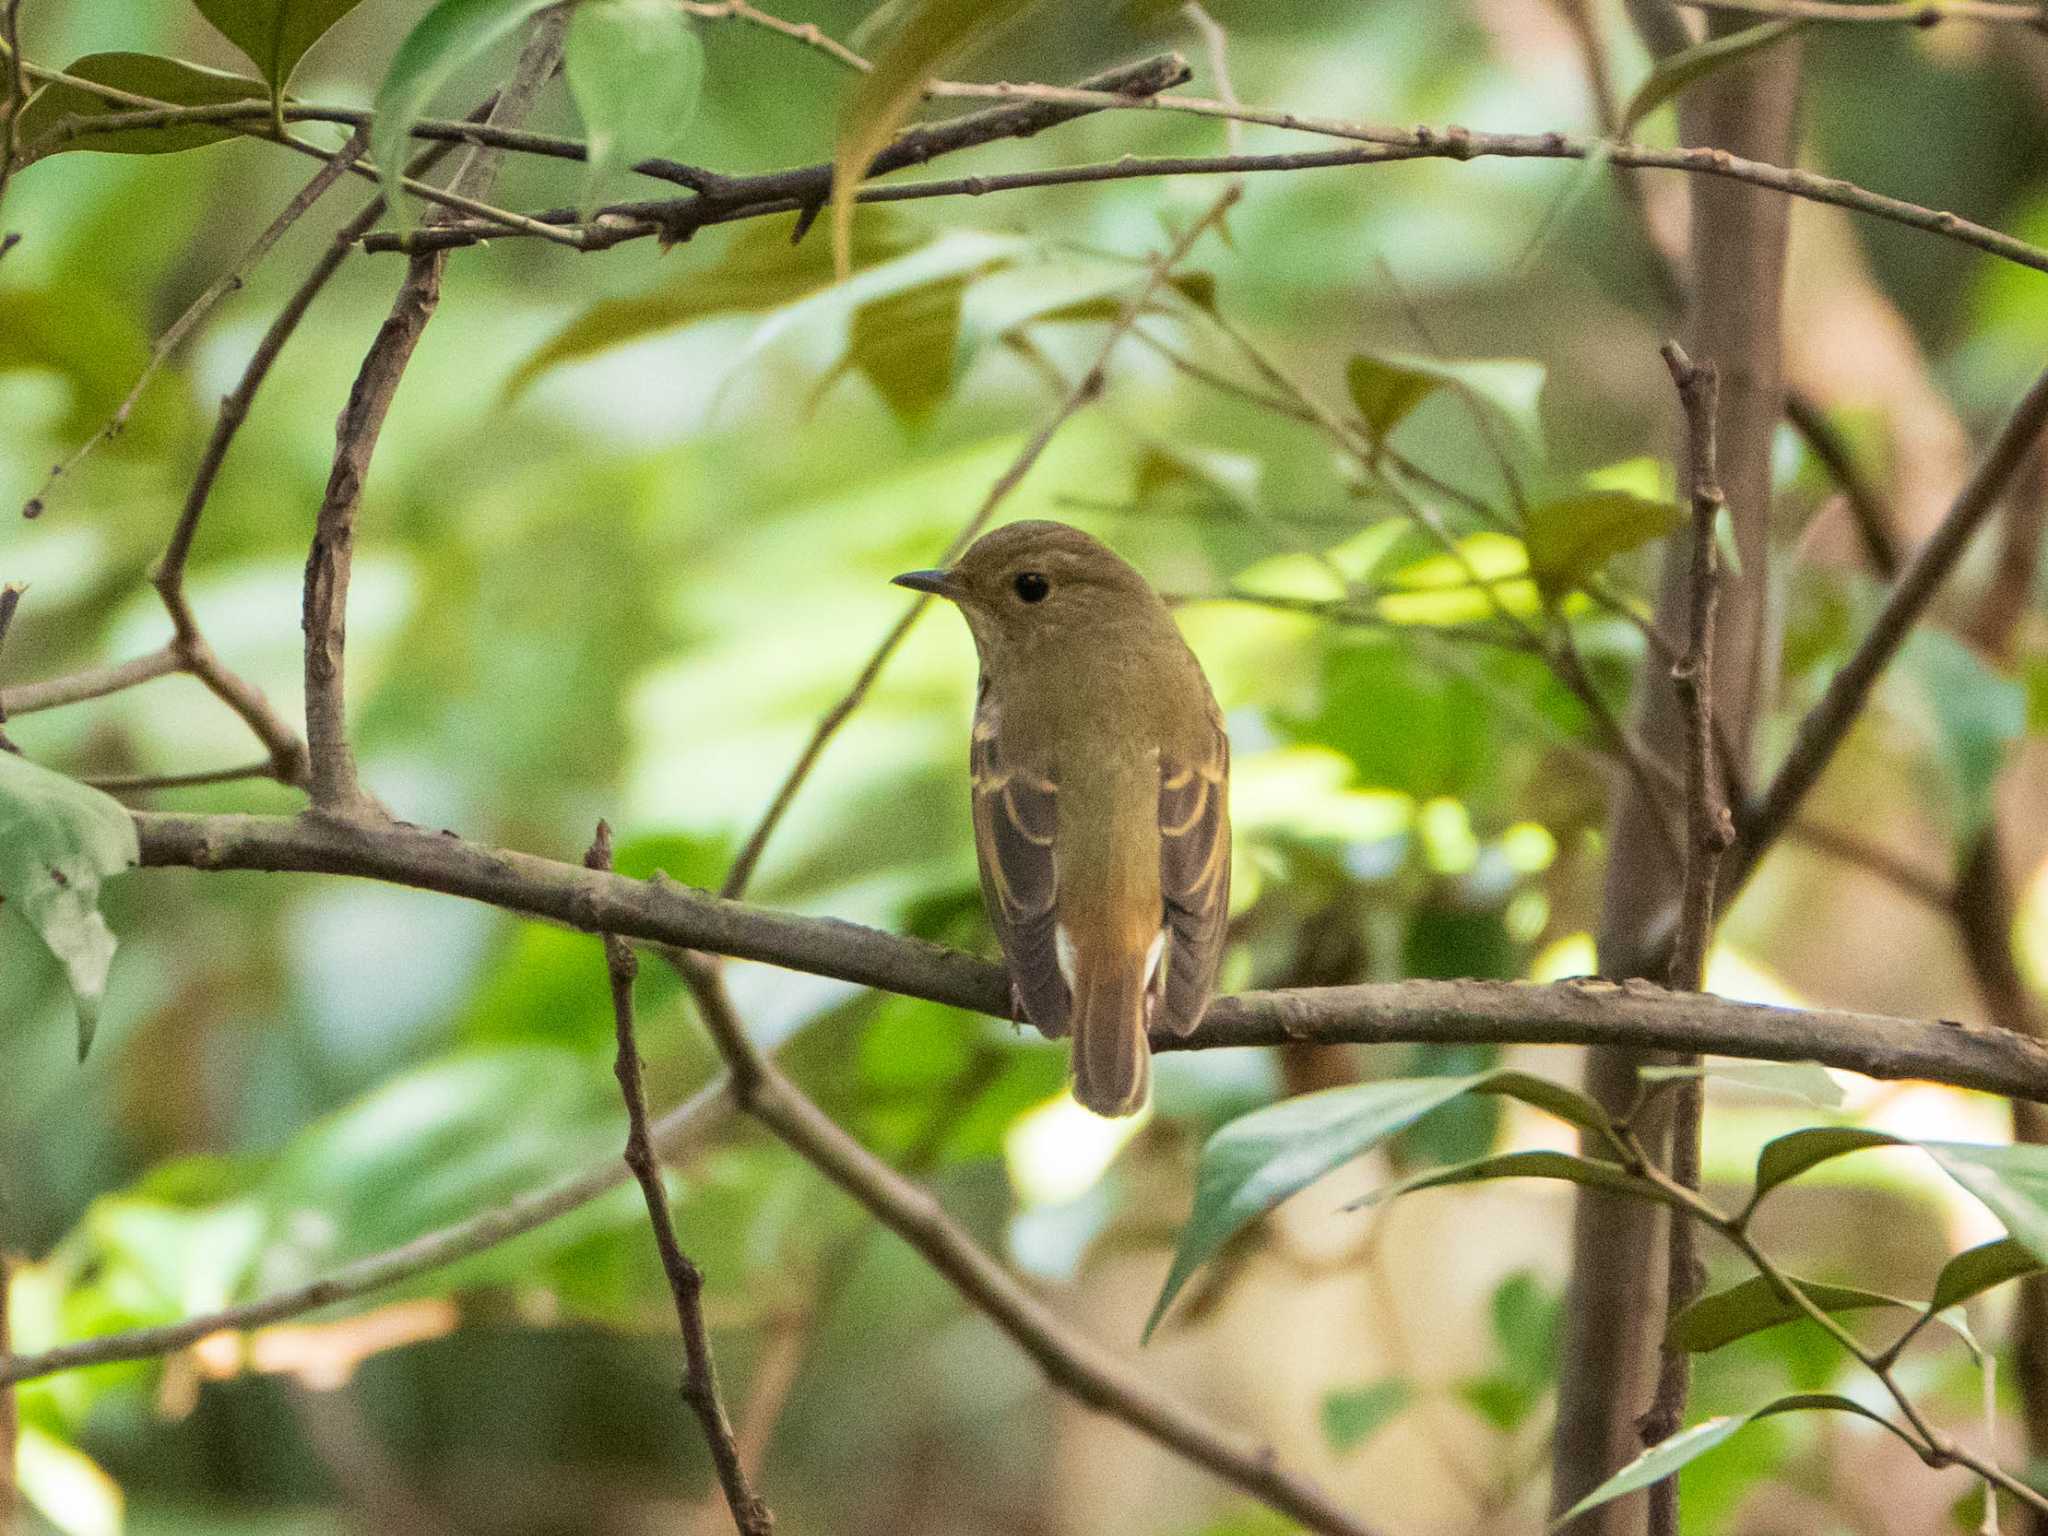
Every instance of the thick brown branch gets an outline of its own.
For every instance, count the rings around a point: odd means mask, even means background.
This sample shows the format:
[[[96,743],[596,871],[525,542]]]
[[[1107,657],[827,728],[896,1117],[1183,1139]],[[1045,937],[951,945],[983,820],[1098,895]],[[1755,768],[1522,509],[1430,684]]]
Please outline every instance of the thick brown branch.
[[[135,815],[145,866],[338,874],[370,878],[456,895],[590,932],[753,960],[1009,1018],[1009,984],[1000,967],[958,951],[832,919],[808,917],[726,900],[667,880],[634,881],[395,822],[355,824],[315,817],[203,816],[142,812]],[[1773,1008],[1670,993],[1649,983],[1568,982],[1546,987],[1511,983],[1412,981],[1219,998],[1193,1035],[1153,1041],[1156,1050],[1276,1045],[1291,1042],[1516,1042],[1581,1045],[1606,1043],[1757,1059],[1811,1060],[1881,1078],[1915,1078],[2048,1102],[2048,1049],[1996,1029],[1842,1012]]]

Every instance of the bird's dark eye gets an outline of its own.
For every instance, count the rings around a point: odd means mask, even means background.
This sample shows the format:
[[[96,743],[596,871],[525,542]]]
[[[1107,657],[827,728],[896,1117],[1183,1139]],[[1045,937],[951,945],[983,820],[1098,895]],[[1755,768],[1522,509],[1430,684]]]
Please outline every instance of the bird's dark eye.
[[[1043,574],[1027,570],[1014,577],[1013,586],[1018,597],[1027,604],[1041,602],[1050,592],[1050,583]]]

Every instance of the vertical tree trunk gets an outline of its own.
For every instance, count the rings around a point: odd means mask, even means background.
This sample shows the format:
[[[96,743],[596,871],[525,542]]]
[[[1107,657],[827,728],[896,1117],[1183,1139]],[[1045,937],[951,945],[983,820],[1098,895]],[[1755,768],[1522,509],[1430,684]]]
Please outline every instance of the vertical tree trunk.
[[[1720,373],[1719,464],[1741,567],[1725,572],[1713,687],[1716,717],[1746,768],[1753,727],[1776,662],[1768,614],[1771,443],[1782,412],[1780,314],[1790,202],[1771,192],[1709,178],[1692,181],[1692,308],[1684,342],[1695,361],[1714,364]],[[1567,1508],[1639,1449],[1635,1422],[1648,1403],[1662,1318],[1661,1210],[1583,1191],[1579,1195],[1553,1458],[1553,1509]],[[1662,978],[1665,948],[1675,920],[1681,874],[1655,829],[1652,809],[1628,788],[1610,818],[1610,854],[1598,946],[1604,976]],[[1717,74],[1688,91],[1680,119],[1685,141],[1783,165],[1794,159],[1800,60],[1796,41]],[[1644,743],[1677,764],[1685,729],[1665,666],[1652,655],[1639,671],[1634,708]],[[1588,1055],[1587,1086],[1613,1113],[1625,1112],[1633,1098],[1639,1053],[1598,1048]],[[1657,618],[1667,635],[1686,632],[1688,552],[1683,540],[1673,540],[1664,563]],[[1613,1502],[1572,1524],[1570,1536],[1616,1536],[1642,1526],[1642,1500]],[[1752,18],[1717,14],[1712,31],[1735,30]]]

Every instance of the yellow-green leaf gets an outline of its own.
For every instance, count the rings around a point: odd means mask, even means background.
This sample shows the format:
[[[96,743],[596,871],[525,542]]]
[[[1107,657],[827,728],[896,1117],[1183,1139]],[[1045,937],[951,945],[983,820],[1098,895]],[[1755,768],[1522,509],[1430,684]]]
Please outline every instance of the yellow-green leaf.
[[[927,84],[948,65],[1030,7],[1034,0],[916,0],[895,22],[885,45],[849,96],[842,113],[835,152],[832,191],[832,245],[836,272],[842,277],[850,269],[852,256],[853,195],[871,160],[887,144],[915,108]]]
[[[1617,133],[1625,140],[1649,114],[1694,83],[1796,33],[1806,25],[1806,18],[1775,18],[1724,36],[1714,37],[1672,54],[1660,61],[1630,99]]]
[[[1681,521],[1681,510],[1671,502],[1640,497],[1623,491],[1591,490],[1529,508],[1524,533],[1531,573],[1546,598],[1553,600],[1590,580],[1615,556],[1670,533]]]
[[[577,9],[566,40],[564,75],[586,129],[589,161],[582,203],[583,216],[587,218],[618,171],[673,151],[697,109],[704,71],[703,49],[691,19],[667,0],[587,0]]]

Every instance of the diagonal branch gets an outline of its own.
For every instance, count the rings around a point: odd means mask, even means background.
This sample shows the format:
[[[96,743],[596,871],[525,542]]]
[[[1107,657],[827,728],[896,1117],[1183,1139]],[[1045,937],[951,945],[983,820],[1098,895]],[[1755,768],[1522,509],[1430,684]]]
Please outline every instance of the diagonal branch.
[[[1997,508],[2048,423],[2048,372],[2041,374],[2022,398],[1935,532],[1913,553],[1864,639],[1801,722],[1792,747],[1756,807],[1741,819],[1736,843],[1721,871],[1722,902],[1732,899],[1778,836],[1786,829],[1866,705],[1872,689],[1988,517]]]
[[[1273,1450],[1213,1423],[1153,1387],[1105,1348],[1073,1331],[954,1223],[934,1197],[862,1147],[775,1067],[749,1040],[729,1001],[717,968],[693,955],[674,955],[732,1077],[734,1096],[740,1106],[897,1234],[1039,1365],[1053,1385],[1094,1409],[1115,1417],[1313,1530],[1332,1536],[1371,1536],[1372,1529],[1338,1505],[1321,1488],[1280,1464]]]

